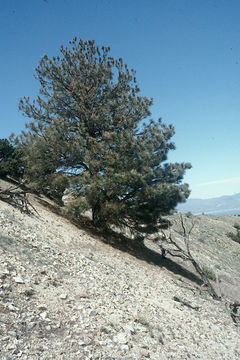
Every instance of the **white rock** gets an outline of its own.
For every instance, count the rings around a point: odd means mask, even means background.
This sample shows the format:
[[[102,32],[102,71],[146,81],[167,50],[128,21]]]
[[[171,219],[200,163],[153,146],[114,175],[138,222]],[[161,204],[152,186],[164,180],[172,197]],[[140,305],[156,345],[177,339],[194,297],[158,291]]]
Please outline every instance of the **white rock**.
[[[101,340],[97,343],[100,343],[98,344],[102,346],[107,345],[107,341],[103,340]]]
[[[8,331],[8,334],[12,336],[16,336],[18,334],[14,331]]]
[[[64,293],[62,294],[58,297],[62,300],[66,300],[67,298],[67,294]]]
[[[122,333],[118,333],[115,337],[114,335],[113,340],[115,343],[122,344],[127,344],[129,340],[129,338],[128,334],[127,334],[123,332],[120,332]]]
[[[10,273],[11,272],[7,269],[4,269],[2,273],[4,275],[9,275]]]
[[[48,315],[46,311],[45,311],[40,314],[40,315],[43,320],[46,320]]]
[[[7,306],[7,308],[11,311],[18,311],[19,309],[19,308],[15,306],[11,303],[10,302]]]
[[[14,277],[13,276],[14,281],[19,284],[24,284],[24,282],[22,278],[18,276]]]
[[[122,344],[120,347],[121,350],[126,352],[127,351],[129,350],[129,346],[126,344]]]
[[[33,329],[35,327],[36,323],[32,321],[27,324],[28,329]]]
[[[91,312],[90,310],[89,316],[95,316],[99,313],[98,312],[97,310],[92,310]]]

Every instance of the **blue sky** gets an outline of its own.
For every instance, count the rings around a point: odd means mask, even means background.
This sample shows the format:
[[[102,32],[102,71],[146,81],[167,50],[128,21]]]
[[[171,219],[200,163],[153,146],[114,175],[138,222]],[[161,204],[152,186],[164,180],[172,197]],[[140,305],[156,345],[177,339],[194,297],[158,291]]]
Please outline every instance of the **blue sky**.
[[[206,198],[232,194],[240,192],[240,143],[239,139],[240,129],[240,1],[235,0],[58,0],[1,0],[0,5],[0,29],[1,45],[0,68],[0,107],[1,111],[0,130],[0,138],[8,137],[12,132],[19,135],[26,121],[18,111],[19,99],[25,95],[33,98],[38,94],[39,85],[33,76],[35,67],[44,54],[51,56],[57,55],[60,45],[65,45],[75,36],[88,40],[94,39],[97,45],[106,45],[111,47],[111,54],[115,57],[122,57],[126,63],[137,71],[136,76],[143,96],[153,97],[152,118],[162,117],[165,123],[174,125],[176,133],[173,139],[178,149],[169,153],[169,161],[180,162],[186,161],[192,163],[193,168],[187,172],[184,180],[188,182],[192,191],[191,197]]]

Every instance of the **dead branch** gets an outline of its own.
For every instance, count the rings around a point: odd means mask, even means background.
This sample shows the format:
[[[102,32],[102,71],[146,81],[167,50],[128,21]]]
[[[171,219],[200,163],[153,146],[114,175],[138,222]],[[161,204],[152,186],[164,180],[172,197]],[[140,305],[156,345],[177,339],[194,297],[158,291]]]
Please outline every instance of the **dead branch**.
[[[185,306],[186,306],[191,309],[198,311],[200,310],[200,307],[198,306],[192,306],[189,302],[185,301],[179,297],[175,296],[174,295],[173,300],[180,303]]]
[[[220,282],[217,270],[215,268],[214,274],[215,272],[216,284],[218,295],[219,298],[222,298],[221,288],[220,286]]]
[[[15,186],[10,186],[9,188],[5,189],[0,188],[0,200],[4,201],[17,208],[23,213],[32,214],[32,212],[36,212],[37,214],[37,210],[34,207],[30,202],[28,198],[27,194],[31,192],[26,189],[23,189],[21,184],[19,184]]]
[[[235,325],[235,326],[239,326],[240,322],[240,313],[238,313],[238,309],[240,309],[240,302],[233,302],[235,303],[231,303],[229,307],[230,309],[230,314],[233,321]]]
[[[203,282],[203,285],[205,285],[209,294],[215,299],[220,300],[221,296],[220,291],[218,291],[218,295],[216,292],[205,273],[198,262],[196,261],[191,252],[189,243],[190,239],[190,235],[195,225],[193,219],[190,226],[187,230],[182,214],[180,214],[180,220],[179,220],[182,231],[185,248],[182,247],[179,243],[175,241],[172,234],[171,229],[168,229],[168,235],[162,230],[159,246],[163,253],[164,248],[164,255],[169,254],[176,257],[183,259],[185,261],[190,261],[197,272],[200,276]],[[167,249],[162,245],[164,242],[168,244],[169,248]]]

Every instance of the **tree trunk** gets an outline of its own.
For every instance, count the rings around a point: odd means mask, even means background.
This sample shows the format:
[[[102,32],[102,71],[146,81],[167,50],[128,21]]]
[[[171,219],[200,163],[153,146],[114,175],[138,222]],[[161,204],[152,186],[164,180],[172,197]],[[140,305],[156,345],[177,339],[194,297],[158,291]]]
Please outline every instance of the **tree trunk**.
[[[101,209],[101,203],[99,201],[93,206],[92,211],[92,219],[94,226],[101,227],[103,227],[104,224],[103,224],[101,220],[102,220],[100,215]]]

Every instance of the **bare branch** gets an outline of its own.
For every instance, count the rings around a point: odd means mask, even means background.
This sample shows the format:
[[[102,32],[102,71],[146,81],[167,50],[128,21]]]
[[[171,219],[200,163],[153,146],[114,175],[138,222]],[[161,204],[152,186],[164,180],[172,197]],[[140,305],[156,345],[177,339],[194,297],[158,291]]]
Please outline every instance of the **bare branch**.
[[[0,187],[0,200],[4,201],[19,209],[21,210],[19,211],[29,214],[33,213],[31,212],[33,211],[37,213],[37,211],[34,207],[30,202],[26,194],[30,192],[25,189],[22,189],[21,184],[18,185],[9,187],[8,189],[1,189]]]
[[[198,274],[199,274],[204,284],[207,288],[209,294],[215,299],[220,300],[221,298],[221,293],[218,289],[218,295],[209,280],[207,276],[199,264],[192,255],[189,247],[190,235],[195,225],[194,221],[192,219],[191,225],[188,230],[187,228],[182,214],[181,213],[179,219],[180,223],[183,233],[182,237],[183,237],[185,248],[182,247],[178,242],[174,240],[172,233],[170,229],[168,229],[169,232],[167,236],[163,230],[162,233],[162,238],[161,236],[159,247],[164,250],[164,254],[169,254],[172,256],[178,257],[186,261],[190,261]],[[162,243],[166,242],[170,247],[169,249],[163,249]],[[219,286],[219,281],[217,285]]]

